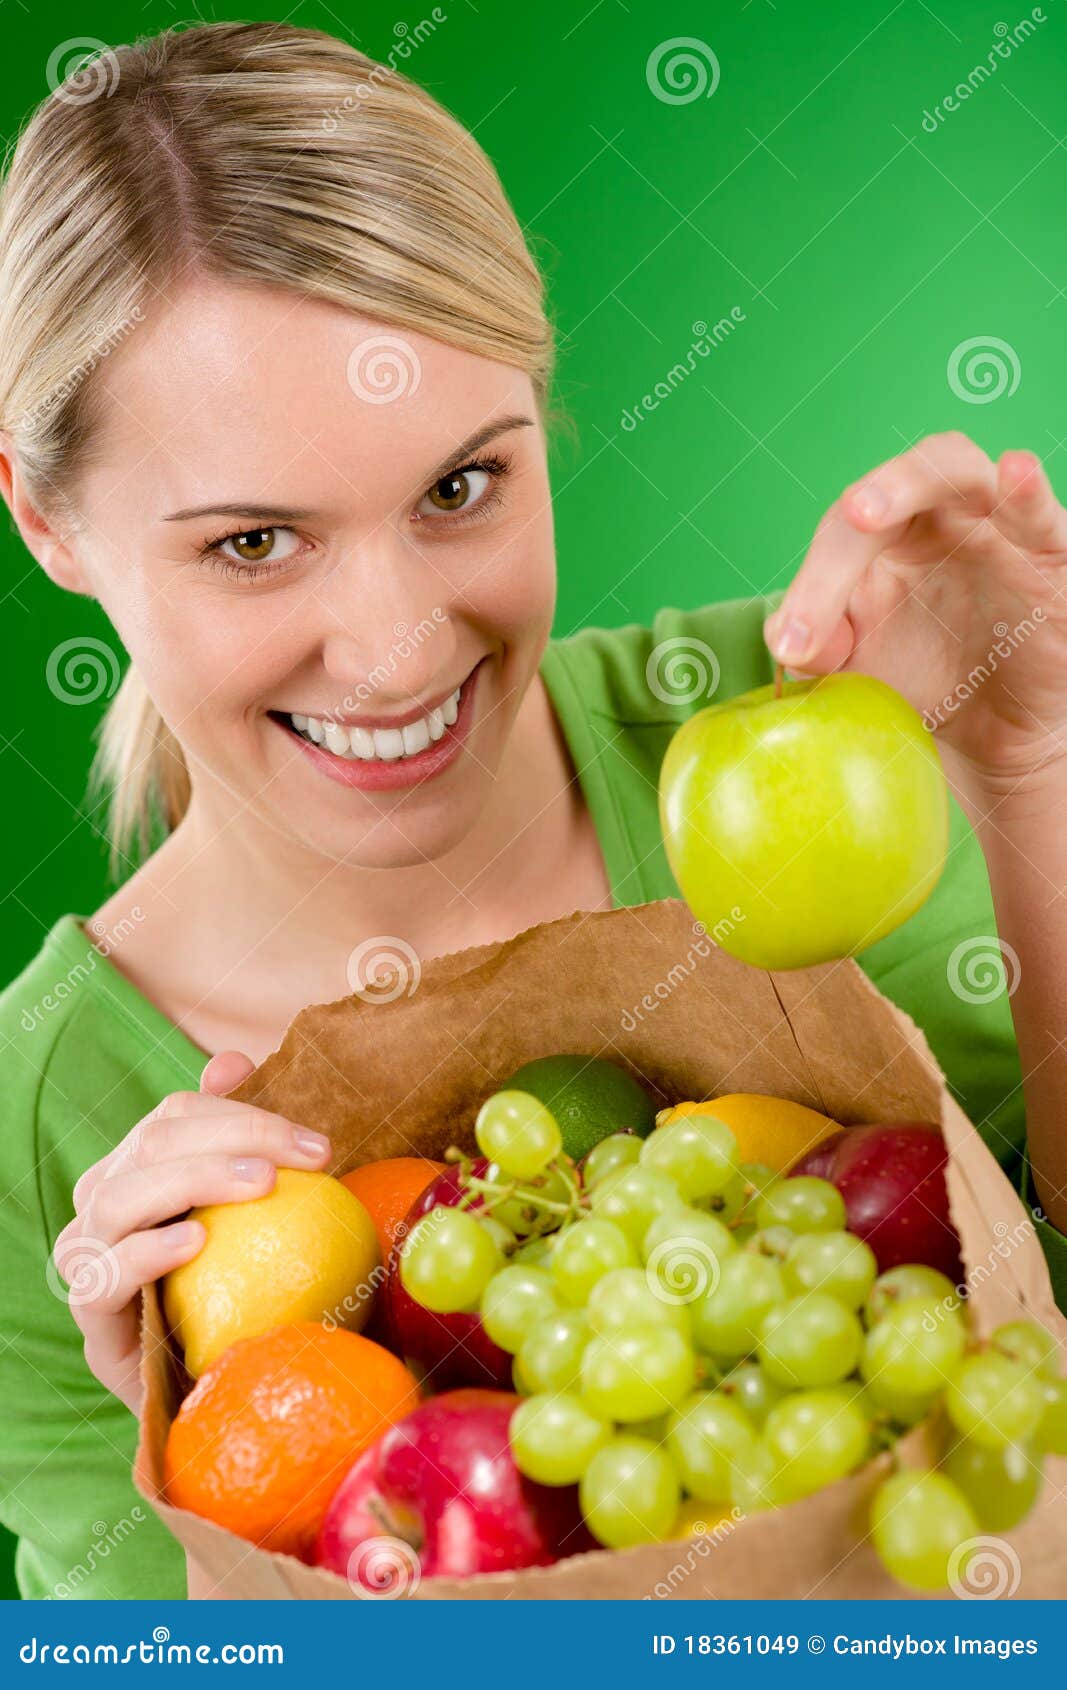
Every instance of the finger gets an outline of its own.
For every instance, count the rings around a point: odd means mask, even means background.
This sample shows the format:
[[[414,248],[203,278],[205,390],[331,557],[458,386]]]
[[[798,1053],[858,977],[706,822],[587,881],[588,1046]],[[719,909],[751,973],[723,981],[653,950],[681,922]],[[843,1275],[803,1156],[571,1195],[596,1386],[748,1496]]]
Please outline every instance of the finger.
[[[247,1105],[232,1105],[228,1113],[208,1116],[150,1119],[138,1124],[126,1140],[104,1177],[109,1179],[132,1168],[148,1168],[186,1158],[203,1157],[207,1151],[241,1157],[264,1157],[278,1165],[299,1168],[321,1167],[330,1155],[330,1141],[326,1136],[276,1115]]]
[[[74,1186],[73,1200],[76,1213],[80,1212],[95,1186],[128,1159],[130,1144],[149,1124],[178,1117],[193,1118],[209,1121],[215,1118],[230,1117],[241,1111],[266,1115],[267,1111],[255,1111],[252,1106],[202,1092],[178,1091],[168,1094],[137,1124],[116,1147],[81,1176]],[[300,1123],[290,1122],[295,1132]]]
[[[275,1186],[277,1166],[265,1158],[233,1157],[215,1154],[169,1162],[143,1169],[118,1172],[96,1185],[76,1222],[57,1239],[57,1252],[71,1250],[87,1239],[102,1245],[114,1245],[133,1232],[179,1217],[192,1207],[244,1201],[265,1195]],[[62,1272],[62,1263],[57,1253],[57,1264]]]
[[[213,1094],[220,1097],[233,1090],[253,1072],[256,1066],[249,1057],[236,1050],[225,1050],[215,1054],[206,1065],[201,1076],[201,1092]]]
[[[1035,454],[1025,451],[1009,451],[1002,455],[997,466],[997,498],[991,515],[996,528],[1008,539],[1018,546],[1040,551],[1058,551],[1067,548],[1067,513],[1057,499],[1041,463]]]
[[[114,1246],[96,1245],[92,1250],[72,1244],[58,1254],[64,1265],[59,1269],[69,1286],[68,1305],[84,1335],[97,1334],[99,1323],[106,1320],[109,1324],[125,1310],[142,1288],[198,1254],[207,1237],[202,1221],[187,1219],[170,1225],[133,1233]]]
[[[914,516],[945,505],[971,507],[978,514],[989,513],[996,496],[996,471],[985,453],[963,434],[931,436],[912,449],[884,464],[846,490],[820,523],[809,551],[769,627],[769,646],[778,661],[796,668],[809,668],[819,660],[845,615],[854,589],[880,553],[899,539]]]

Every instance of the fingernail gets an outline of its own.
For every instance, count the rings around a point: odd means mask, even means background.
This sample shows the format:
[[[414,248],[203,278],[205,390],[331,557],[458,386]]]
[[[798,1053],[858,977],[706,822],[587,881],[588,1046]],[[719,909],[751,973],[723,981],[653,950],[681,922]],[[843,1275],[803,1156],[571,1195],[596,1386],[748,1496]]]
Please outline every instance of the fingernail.
[[[304,1154],[317,1157],[328,1151],[330,1147],[330,1141],[323,1135],[310,1129],[299,1127],[294,1129],[293,1138],[296,1147]]]
[[[884,519],[889,509],[889,500],[885,491],[874,482],[869,482],[861,487],[855,496],[855,506],[867,520],[876,521]]]
[[[784,664],[798,665],[808,653],[811,642],[811,628],[807,622],[798,618],[789,618],[774,643],[774,650],[778,660]]]
[[[267,1177],[273,1165],[264,1158],[236,1158],[231,1163],[231,1173],[233,1178],[244,1181],[253,1182],[261,1182]]]
[[[188,1220],[173,1225],[169,1230],[170,1241],[176,1247],[180,1248],[202,1240],[204,1233],[203,1224],[194,1220]]]

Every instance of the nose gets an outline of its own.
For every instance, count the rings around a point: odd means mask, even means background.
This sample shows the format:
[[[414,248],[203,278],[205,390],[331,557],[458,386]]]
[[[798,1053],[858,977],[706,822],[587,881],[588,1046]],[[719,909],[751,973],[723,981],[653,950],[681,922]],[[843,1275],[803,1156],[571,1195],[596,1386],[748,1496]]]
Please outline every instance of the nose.
[[[322,593],[327,628],[323,640],[323,662],[327,673],[342,693],[354,692],[367,709],[405,707],[437,690],[437,684],[457,684],[462,677],[456,674],[457,637],[443,579],[422,559],[386,543],[360,548],[336,567]]]

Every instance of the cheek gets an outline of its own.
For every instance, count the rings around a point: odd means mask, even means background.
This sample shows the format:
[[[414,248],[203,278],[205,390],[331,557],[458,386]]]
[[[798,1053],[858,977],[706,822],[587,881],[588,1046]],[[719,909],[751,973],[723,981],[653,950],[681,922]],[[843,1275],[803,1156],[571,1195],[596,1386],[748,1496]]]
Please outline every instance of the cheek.
[[[496,538],[481,558],[476,558],[459,602],[473,621],[512,645],[544,639],[552,624],[556,594],[556,569],[550,512],[534,520],[516,524],[511,536]]]

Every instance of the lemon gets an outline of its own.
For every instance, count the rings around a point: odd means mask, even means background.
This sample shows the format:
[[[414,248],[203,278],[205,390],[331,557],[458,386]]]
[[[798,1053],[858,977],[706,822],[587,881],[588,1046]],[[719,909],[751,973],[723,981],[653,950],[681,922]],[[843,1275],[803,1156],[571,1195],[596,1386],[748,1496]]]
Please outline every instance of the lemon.
[[[190,1215],[204,1224],[207,1236],[200,1253],[168,1274],[163,1283],[163,1306],[172,1332],[183,1348],[186,1370],[195,1378],[233,1342],[262,1334],[278,1324],[315,1320],[359,1331],[370,1313],[379,1249],[374,1225],[364,1205],[338,1180],[324,1173],[279,1169],[273,1190],[261,1198],[195,1208]]]
[[[561,1130],[564,1152],[578,1162],[605,1136],[629,1129],[645,1138],[655,1123],[655,1103],[643,1087],[625,1070],[610,1060],[582,1055],[561,1055],[537,1059],[523,1065],[498,1090],[522,1090],[538,1098],[554,1115]]]
[[[725,1503],[718,1504],[689,1499],[683,1502],[671,1533],[671,1538],[690,1538],[712,1533],[722,1532],[722,1528],[731,1528],[738,1523],[739,1512]]]
[[[661,1112],[657,1119],[658,1127],[679,1116],[693,1113],[712,1116],[731,1128],[737,1142],[737,1157],[740,1162],[762,1164],[778,1172],[784,1172],[809,1150],[839,1128],[839,1124],[828,1117],[795,1102],[762,1094],[730,1094],[705,1102],[686,1102]]]

